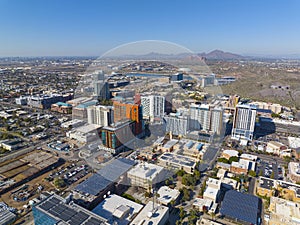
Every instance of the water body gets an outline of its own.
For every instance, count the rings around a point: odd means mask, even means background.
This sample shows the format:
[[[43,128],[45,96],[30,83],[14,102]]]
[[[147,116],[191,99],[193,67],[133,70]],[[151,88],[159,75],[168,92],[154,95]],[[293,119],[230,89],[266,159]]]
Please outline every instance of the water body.
[[[164,77],[169,76],[168,74],[162,75],[164,74],[156,74],[140,73],[129,73],[127,74],[126,75],[126,76],[131,77],[147,77],[160,78]]]
[[[125,76],[132,77],[147,77],[152,78],[150,77],[155,78],[161,78],[169,76],[171,76],[171,74],[157,74],[141,73],[127,73],[129,74],[125,74]],[[191,77],[187,75],[183,75],[183,79],[189,80],[193,80],[192,79]]]

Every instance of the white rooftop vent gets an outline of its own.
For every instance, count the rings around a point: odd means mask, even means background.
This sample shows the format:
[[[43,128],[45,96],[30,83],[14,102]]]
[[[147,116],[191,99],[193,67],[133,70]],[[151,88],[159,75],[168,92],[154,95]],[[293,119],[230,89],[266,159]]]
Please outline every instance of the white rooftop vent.
[[[147,214],[147,217],[150,218],[151,218],[153,214],[150,210]]]

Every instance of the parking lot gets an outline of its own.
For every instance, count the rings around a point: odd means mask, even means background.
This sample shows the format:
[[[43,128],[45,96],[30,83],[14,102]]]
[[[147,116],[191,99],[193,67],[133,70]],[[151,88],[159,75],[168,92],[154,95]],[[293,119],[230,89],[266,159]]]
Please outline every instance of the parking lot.
[[[92,171],[92,168],[85,164],[79,164],[77,165],[73,163],[73,164],[70,165],[65,167],[60,167],[62,168],[58,171],[50,173],[48,179],[50,181],[55,180],[53,179],[59,177],[63,179],[67,185],[70,185],[82,178]]]
[[[278,180],[283,180],[283,170],[282,168],[276,161],[272,162],[265,161],[261,161],[259,165],[257,167],[257,171],[256,171],[258,175],[261,175],[268,178],[272,178]]]

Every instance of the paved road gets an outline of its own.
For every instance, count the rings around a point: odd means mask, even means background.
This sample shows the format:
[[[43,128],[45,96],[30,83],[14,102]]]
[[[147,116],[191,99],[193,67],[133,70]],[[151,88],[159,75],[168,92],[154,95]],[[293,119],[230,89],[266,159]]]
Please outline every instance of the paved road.
[[[255,195],[256,182],[256,178],[252,177],[249,184],[248,193],[253,194],[251,195]]]
[[[215,145],[210,145],[205,153],[204,152],[203,158],[203,162],[204,163],[200,164],[200,171],[204,171],[210,167],[214,164],[217,157],[219,153],[220,147],[221,146]]]

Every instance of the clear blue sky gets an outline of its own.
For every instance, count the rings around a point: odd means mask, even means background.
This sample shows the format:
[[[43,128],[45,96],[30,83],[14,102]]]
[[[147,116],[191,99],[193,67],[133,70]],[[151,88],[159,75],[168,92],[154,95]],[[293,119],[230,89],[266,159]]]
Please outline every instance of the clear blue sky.
[[[121,44],[134,41],[154,39],[174,42],[197,52],[208,51],[216,49],[244,54],[287,54],[300,53],[300,1],[296,0],[186,0],[179,1],[139,0],[102,0],[0,0],[0,56],[34,56],[57,55],[93,55],[97,56],[108,50]]]

